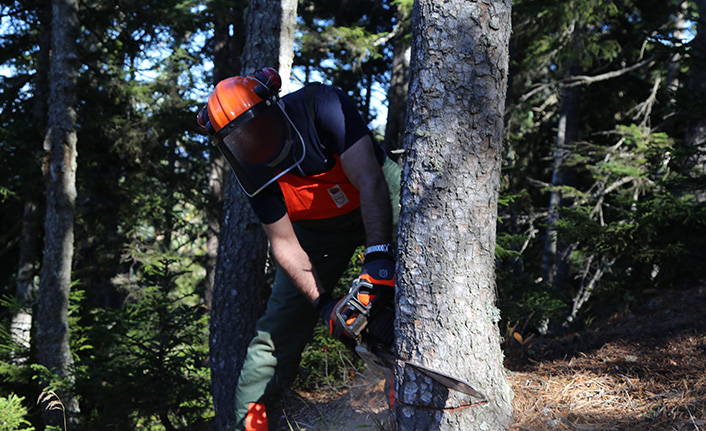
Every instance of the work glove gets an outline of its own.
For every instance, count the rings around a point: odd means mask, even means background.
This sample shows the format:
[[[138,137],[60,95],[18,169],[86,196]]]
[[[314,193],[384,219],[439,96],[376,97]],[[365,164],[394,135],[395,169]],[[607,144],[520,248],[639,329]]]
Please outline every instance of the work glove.
[[[376,286],[381,286],[388,287],[394,290],[395,276],[395,260],[393,255],[389,252],[375,251],[370,253],[366,253],[363,265],[362,266],[360,278]]]
[[[313,305],[315,310],[334,337],[353,349],[359,340],[360,336],[371,338],[376,343],[391,344],[394,339],[394,298],[395,264],[392,253],[377,251],[367,253],[359,278],[354,283],[358,284],[357,299],[361,305],[369,308],[369,315],[364,326],[359,326],[362,317],[356,308],[346,305],[341,308],[341,321],[335,312],[346,298],[336,301],[327,293],[322,294]]]
[[[375,313],[372,313],[367,327],[367,335],[374,344],[382,344],[389,347],[394,341],[394,324],[395,314],[393,297],[388,298],[390,299],[375,305]]]
[[[352,335],[347,333],[335,313],[335,311],[341,302],[342,302],[346,299],[345,297],[339,300],[336,300],[327,292],[323,294],[314,302],[313,307],[333,336],[347,346],[354,349],[356,345],[356,341]]]
[[[373,297],[367,329],[367,334],[374,342],[389,345],[394,342],[394,296],[395,274],[395,261],[392,253],[385,251],[374,251],[366,253],[361,272],[360,279],[371,283],[372,287],[370,294]]]
[[[316,299],[312,305],[315,311],[319,316],[327,327],[330,327],[330,322],[336,306],[338,302],[327,292],[325,292]]]

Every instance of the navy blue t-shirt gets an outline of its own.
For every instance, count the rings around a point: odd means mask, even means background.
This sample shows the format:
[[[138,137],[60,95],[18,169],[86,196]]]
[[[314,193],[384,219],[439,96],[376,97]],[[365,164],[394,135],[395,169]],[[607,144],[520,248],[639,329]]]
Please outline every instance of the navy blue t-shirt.
[[[306,176],[316,175],[331,170],[337,161],[333,156],[342,154],[360,139],[370,132],[352,100],[339,89],[324,85],[313,84],[315,88],[309,89],[304,88],[281,97],[285,111],[301,135],[306,149],[305,158],[299,167]],[[251,204],[260,221],[265,224],[270,224],[282,218],[287,212],[282,192],[276,181],[255,196],[250,198]],[[384,151],[373,138],[376,155],[381,167],[385,159]],[[313,108],[314,118],[310,118],[306,94],[307,90],[313,94]],[[294,169],[289,173],[297,175],[299,169]]]

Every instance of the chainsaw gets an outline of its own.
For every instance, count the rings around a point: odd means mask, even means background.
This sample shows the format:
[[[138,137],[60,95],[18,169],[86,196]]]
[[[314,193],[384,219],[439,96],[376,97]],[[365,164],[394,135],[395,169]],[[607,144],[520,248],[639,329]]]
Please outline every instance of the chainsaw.
[[[400,361],[406,366],[413,368],[447,388],[484,400],[485,396],[466,381],[400,358],[392,353],[390,347],[393,343],[394,308],[393,295],[382,293],[366,280],[355,279],[348,293],[337,305],[334,311],[335,317],[338,321],[334,335],[354,350],[359,357],[365,362],[368,369],[379,377],[388,377],[392,375],[396,361]]]

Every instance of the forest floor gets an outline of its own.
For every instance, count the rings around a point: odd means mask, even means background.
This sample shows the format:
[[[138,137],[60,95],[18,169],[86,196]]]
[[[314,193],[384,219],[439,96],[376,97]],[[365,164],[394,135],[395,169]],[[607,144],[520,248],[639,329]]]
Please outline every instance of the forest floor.
[[[534,338],[521,344],[511,337],[505,348],[507,369],[514,392],[514,424],[511,431],[578,430],[645,430],[706,431],[706,284],[686,290],[674,290],[643,297],[639,305],[629,312],[619,314],[584,331],[559,338]],[[285,410],[288,423],[283,429],[313,431],[394,430],[394,420],[388,408],[383,383],[359,373],[347,387],[313,392],[293,391],[286,397]]]

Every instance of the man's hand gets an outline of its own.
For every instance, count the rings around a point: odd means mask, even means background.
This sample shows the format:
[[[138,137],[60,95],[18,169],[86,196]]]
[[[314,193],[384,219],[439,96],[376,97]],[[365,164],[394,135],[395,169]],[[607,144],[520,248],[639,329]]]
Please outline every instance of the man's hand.
[[[394,301],[395,267],[394,252],[389,245],[368,247],[360,276],[361,280],[368,281],[372,286],[370,294],[374,298],[371,304],[370,315],[367,330],[368,334],[374,341],[389,345],[394,342]]]
[[[395,261],[393,255],[387,252],[374,252],[370,253],[366,253],[365,259],[362,268],[360,278],[374,285],[379,285],[394,288],[395,280]]]
[[[330,330],[331,324],[331,320],[335,310],[337,303],[328,292],[325,292],[316,299],[312,305],[315,311]]]
[[[333,336],[344,344],[351,348],[355,348],[356,342],[352,335],[346,332],[342,323],[338,318],[335,313],[336,310],[345,298],[338,300],[333,299],[330,294],[327,292],[319,296],[319,297],[313,304],[315,310]]]
[[[394,339],[394,299],[395,265],[393,254],[386,249],[382,251],[378,251],[373,248],[372,252],[367,253],[359,279],[355,282],[357,297],[352,299],[350,295],[338,301],[333,299],[329,293],[321,294],[313,303],[314,309],[336,339],[351,347],[355,347],[357,338],[366,334],[376,343],[391,344]],[[354,301],[356,305],[341,304],[348,299]],[[340,308],[341,320],[335,313]],[[358,325],[362,318],[364,319],[363,327]],[[364,312],[365,318],[361,313],[365,307],[368,311]]]

